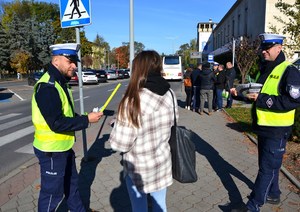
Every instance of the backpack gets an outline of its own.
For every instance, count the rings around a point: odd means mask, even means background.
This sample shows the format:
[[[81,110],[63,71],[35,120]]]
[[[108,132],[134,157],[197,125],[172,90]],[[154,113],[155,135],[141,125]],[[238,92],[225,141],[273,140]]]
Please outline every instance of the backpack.
[[[187,87],[191,87],[192,85],[191,79],[189,78],[185,78],[184,81],[184,86]]]

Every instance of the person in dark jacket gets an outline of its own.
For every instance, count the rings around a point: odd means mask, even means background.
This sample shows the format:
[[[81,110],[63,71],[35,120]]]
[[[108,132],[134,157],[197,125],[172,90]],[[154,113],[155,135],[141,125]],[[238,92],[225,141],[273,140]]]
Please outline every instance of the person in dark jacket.
[[[75,43],[68,43],[66,44],[56,44],[49,47],[53,56],[48,70],[36,84],[34,87],[34,91],[32,99],[32,120],[35,130],[33,146],[35,154],[39,160],[41,176],[41,188],[38,201],[38,211],[55,211],[64,198],[66,200],[69,210],[81,212],[86,211],[78,191],[78,173],[76,169],[75,158],[75,154],[72,148],[75,141],[75,131],[81,130],[87,128],[90,123],[97,123],[104,113],[100,112],[92,112],[86,115],[79,115],[75,113],[74,103],[71,91],[67,82],[74,74],[77,64],[79,60],[77,55],[80,45]]]
[[[207,62],[202,64],[202,70],[200,73],[200,115],[202,115],[204,111],[204,105],[207,98],[208,106],[208,114],[211,115],[212,113],[212,112],[213,92],[215,80],[215,75],[213,71],[212,71],[210,67],[210,63]]]
[[[243,211],[260,211],[260,207],[265,203],[274,204],[280,204],[279,172],[282,162],[283,156],[286,150],[286,143],[292,131],[292,127],[294,123],[295,115],[295,109],[300,107],[300,71],[294,66],[285,60],[285,56],[282,50],[282,45],[284,36],[276,34],[267,34],[265,33],[260,35],[261,39],[261,51],[263,59],[257,83],[263,84],[262,90],[258,93],[249,93],[246,97],[253,102],[252,111],[252,123],[253,131],[257,134],[258,142],[258,162],[259,170],[256,178],[255,183],[246,206],[237,209],[233,209],[234,212]],[[231,94],[238,95],[235,89],[231,89]]]
[[[217,110],[217,93],[216,86],[214,86],[213,93],[213,110]],[[215,75],[216,77],[218,73],[219,62],[218,64],[218,62],[214,62],[213,65],[213,71]]]
[[[193,98],[193,110],[194,112],[198,112],[200,104],[200,74],[202,67],[202,63],[198,63],[197,66],[197,68],[192,71],[191,76],[193,91],[192,90]]]
[[[234,67],[231,62],[227,62],[226,65],[226,81],[227,79],[226,86],[226,90],[229,91],[234,87],[234,81],[236,77],[236,71]],[[231,108],[232,107],[233,99],[230,93],[229,94],[229,95],[227,99],[227,103],[225,107],[227,108]]]
[[[216,80],[215,84],[216,94],[217,110],[215,111],[219,111],[222,110],[223,104],[223,100],[222,93],[225,88],[226,80],[226,74],[224,69],[224,65],[223,64],[219,64],[218,69],[218,71],[216,75]]]

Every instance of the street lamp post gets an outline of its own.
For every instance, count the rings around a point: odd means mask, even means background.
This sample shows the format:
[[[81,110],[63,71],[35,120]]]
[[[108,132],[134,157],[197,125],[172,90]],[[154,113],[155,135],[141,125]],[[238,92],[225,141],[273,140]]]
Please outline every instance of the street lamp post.
[[[235,46],[236,42],[234,37],[233,36],[233,40],[232,51],[232,64],[234,68],[235,56]]]

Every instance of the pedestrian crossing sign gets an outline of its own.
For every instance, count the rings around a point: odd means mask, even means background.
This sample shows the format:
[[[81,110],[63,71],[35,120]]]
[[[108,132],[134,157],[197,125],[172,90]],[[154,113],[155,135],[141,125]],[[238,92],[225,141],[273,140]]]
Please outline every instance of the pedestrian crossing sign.
[[[60,0],[60,14],[61,26],[62,28],[75,27],[92,24],[91,23],[91,11],[90,0]]]

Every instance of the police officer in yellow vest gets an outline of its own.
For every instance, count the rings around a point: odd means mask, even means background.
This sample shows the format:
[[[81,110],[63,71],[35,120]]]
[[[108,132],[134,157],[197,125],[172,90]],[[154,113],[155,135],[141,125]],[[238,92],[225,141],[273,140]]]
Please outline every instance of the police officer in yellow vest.
[[[276,34],[269,34],[265,33],[260,35],[261,41],[261,52],[263,60],[259,76],[256,83],[264,84],[260,92],[248,94],[247,98],[253,101],[252,114],[253,124],[253,129],[258,137],[258,159],[259,171],[253,188],[246,206],[232,211],[260,211],[260,207],[265,203],[274,204],[280,204],[279,173],[285,151],[287,140],[291,133],[294,120],[295,109],[300,107],[300,71],[295,67],[285,60],[285,56],[282,51],[282,47],[284,36]],[[236,94],[234,89],[230,91]]]
[[[52,59],[48,70],[36,84],[34,87],[34,91],[32,99],[32,119],[35,130],[33,146],[35,154],[39,160],[41,176],[41,188],[38,203],[38,211],[42,212],[47,211],[55,211],[65,197],[70,211],[87,211],[84,207],[78,191],[78,173],[76,169],[75,159],[75,155],[72,147],[75,141],[75,131],[81,130],[87,128],[90,123],[97,123],[103,114],[102,112],[93,112],[86,115],[79,115],[74,112],[74,103],[71,91],[67,83],[69,78],[73,76],[76,69],[77,63],[79,60],[77,55],[80,45],[75,43],[68,43],[66,44],[58,44],[50,46],[52,55]]]

